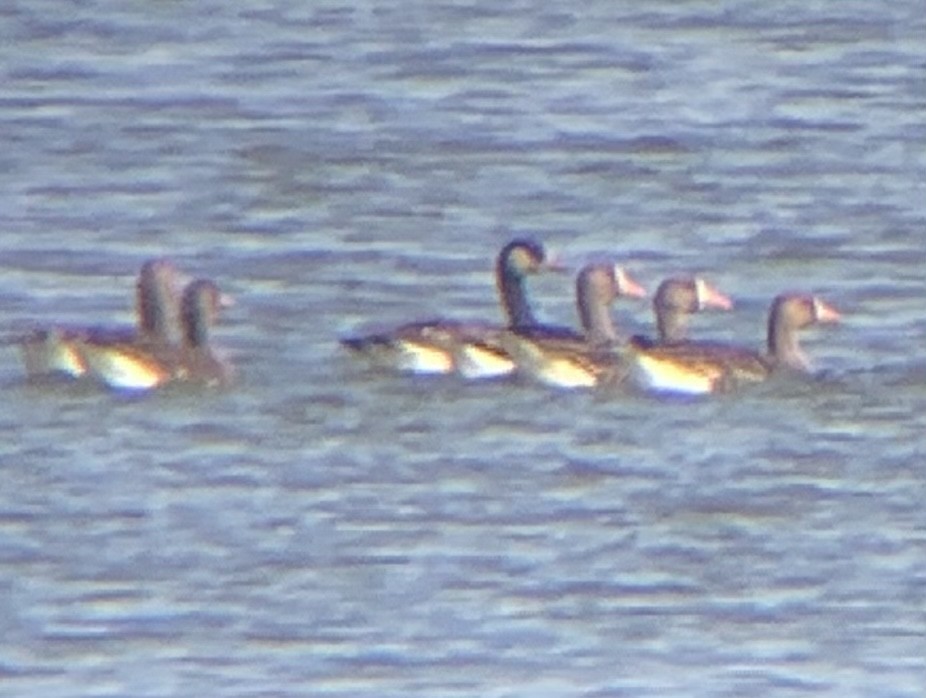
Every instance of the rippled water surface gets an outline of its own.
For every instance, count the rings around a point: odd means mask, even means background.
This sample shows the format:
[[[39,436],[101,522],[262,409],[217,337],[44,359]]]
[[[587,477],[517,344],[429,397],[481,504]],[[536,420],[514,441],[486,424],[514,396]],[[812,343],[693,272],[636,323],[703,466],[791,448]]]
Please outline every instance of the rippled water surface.
[[[33,2],[0,7],[0,330],[7,341],[35,321],[131,322],[132,278],[143,259],[168,253],[190,273],[212,277],[238,300],[215,334],[237,360],[243,380],[229,392],[173,389],[146,398],[114,396],[90,386],[27,383],[13,346],[0,346],[0,694],[49,696],[921,696],[926,694],[926,373],[923,269],[926,259],[926,15],[921,2],[436,2]],[[574,267],[602,252],[616,257],[652,289],[668,274],[700,270],[738,301],[734,313],[697,316],[697,334],[759,344],[769,298],[785,288],[812,289],[845,313],[843,325],[809,333],[805,344],[823,373],[812,382],[783,381],[706,401],[674,402],[640,396],[553,392],[527,383],[467,384],[377,373],[341,354],[335,339],[359,327],[434,316],[498,318],[491,266],[500,244],[515,234],[536,234]],[[549,275],[531,280],[531,293],[545,319],[574,323],[571,280]],[[615,311],[625,331],[649,330],[649,308],[624,302]]]

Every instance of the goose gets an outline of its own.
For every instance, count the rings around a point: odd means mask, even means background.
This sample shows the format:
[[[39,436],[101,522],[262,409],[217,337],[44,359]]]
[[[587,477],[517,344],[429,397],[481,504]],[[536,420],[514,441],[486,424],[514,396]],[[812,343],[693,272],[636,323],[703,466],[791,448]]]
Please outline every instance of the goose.
[[[232,382],[234,372],[230,364],[215,352],[209,342],[210,329],[215,324],[221,308],[230,302],[212,280],[198,279],[190,283],[183,292],[180,312],[182,336],[180,345],[160,344],[142,345],[136,342],[111,341],[94,337],[81,337],[75,343],[76,350],[87,368],[89,374],[111,388],[122,390],[148,390],[176,381],[210,385],[226,385]]]
[[[505,322],[504,326],[485,322],[473,322],[444,319],[435,319],[408,323],[388,331],[363,336],[342,338],[339,343],[353,353],[367,358],[374,365],[416,374],[446,374],[455,372],[469,379],[494,377],[510,374],[515,365],[498,343],[499,334],[507,327],[526,327],[538,325],[527,297],[526,280],[528,276],[544,271],[560,269],[550,260],[543,245],[532,238],[518,238],[510,241],[499,252],[496,262],[496,285]]]
[[[136,344],[143,347],[168,346],[177,323],[182,285],[185,279],[169,259],[159,258],[146,261],[141,267],[136,285],[137,327],[76,326],[60,325],[36,329],[19,340],[21,354],[27,376],[34,377],[56,374],[77,378],[86,374],[87,368],[75,346],[78,340],[101,342],[115,342]]]
[[[615,328],[610,312],[611,305],[619,297],[644,298],[647,292],[621,266],[608,263],[594,263],[584,266],[576,278],[576,301],[583,332],[543,327],[512,328],[503,334],[502,345],[514,359],[520,371],[547,385],[563,388],[587,388],[620,381],[624,366],[620,356],[612,349],[622,341]]]
[[[634,383],[643,390],[697,395],[722,391],[742,383],[764,382],[775,370],[783,369],[808,373],[811,365],[799,345],[798,332],[818,324],[831,324],[839,322],[841,315],[837,310],[817,296],[804,293],[784,293],[775,297],[768,312],[767,341],[765,353],[737,345],[717,342],[686,342],[654,345],[635,338],[628,344],[624,353],[631,366],[630,375]]]

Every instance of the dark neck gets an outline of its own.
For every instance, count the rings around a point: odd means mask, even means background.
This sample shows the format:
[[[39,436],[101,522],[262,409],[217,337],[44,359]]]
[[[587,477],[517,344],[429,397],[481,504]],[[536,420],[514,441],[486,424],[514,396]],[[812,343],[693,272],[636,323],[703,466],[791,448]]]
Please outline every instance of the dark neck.
[[[146,279],[138,284],[137,293],[137,309],[141,334],[147,339],[167,340],[169,335],[170,314],[167,307],[172,302],[169,291],[160,283],[152,279]]]
[[[577,283],[576,294],[578,311],[586,339],[589,343],[597,345],[616,342],[618,338],[610,312],[610,305],[602,289],[598,289],[590,275],[580,274]]]
[[[184,344],[189,347],[195,348],[207,346],[209,330],[207,318],[207,314],[198,302],[186,305],[183,309],[183,315],[182,319]]]
[[[500,257],[497,263],[496,278],[500,300],[508,325],[512,327],[523,327],[537,324],[527,298],[524,277],[509,267],[506,258]]]
[[[665,342],[676,342],[686,339],[687,333],[687,319],[686,314],[676,309],[657,305],[656,310],[657,327],[660,341]]]
[[[808,369],[808,363],[799,345],[797,330],[784,320],[776,304],[770,313],[768,324],[767,347],[768,353],[775,364],[803,370]]]

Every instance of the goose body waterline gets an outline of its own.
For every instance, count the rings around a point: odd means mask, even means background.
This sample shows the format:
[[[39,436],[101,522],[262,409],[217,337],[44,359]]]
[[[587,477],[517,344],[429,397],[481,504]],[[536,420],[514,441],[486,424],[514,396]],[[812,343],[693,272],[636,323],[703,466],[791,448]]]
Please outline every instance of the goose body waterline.
[[[467,378],[484,378],[505,375],[514,370],[514,364],[498,342],[501,332],[507,327],[526,327],[536,325],[536,319],[527,298],[526,281],[528,276],[554,268],[542,244],[530,238],[518,238],[507,243],[498,254],[496,262],[496,284],[506,325],[483,322],[436,319],[408,323],[385,332],[341,339],[340,343],[349,350],[370,360],[373,365],[395,369],[404,372],[427,374],[443,374],[456,372]]]
[[[199,279],[190,283],[185,290],[182,298],[180,314],[182,333],[180,345],[167,344],[143,345],[136,343],[101,341],[95,338],[81,338],[75,342],[75,348],[92,376],[109,387],[122,390],[148,390],[176,381],[210,385],[226,385],[233,380],[233,368],[214,351],[209,341],[210,330],[217,320],[220,308],[230,303],[229,298],[221,293],[211,280]]]
[[[817,324],[830,324],[838,322],[841,317],[838,311],[818,297],[807,294],[788,293],[777,296],[772,302],[768,316],[766,350],[762,353],[739,345],[716,342],[683,342],[672,344],[654,345],[635,340],[629,344],[626,353],[631,366],[631,377],[638,387],[648,391],[688,394],[706,394],[728,389],[739,384],[765,381],[777,369],[787,369],[802,372],[810,371],[810,363],[799,346],[798,331]]]
[[[587,265],[580,271],[576,281],[576,302],[583,333],[557,328],[531,327],[510,329],[503,334],[502,345],[514,359],[520,371],[545,384],[562,388],[586,388],[619,381],[623,371],[623,362],[614,349],[621,339],[616,331],[610,312],[612,303],[619,297],[645,298],[646,290],[630,277],[622,267],[612,264],[597,263]]]
[[[60,325],[36,329],[18,341],[27,376],[32,377],[56,374],[79,378],[87,373],[87,367],[76,347],[78,341],[113,342],[150,346],[169,345],[177,325],[183,277],[168,259],[152,259],[142,265],[136,285],[136,305],[137,327],[78,326]]]

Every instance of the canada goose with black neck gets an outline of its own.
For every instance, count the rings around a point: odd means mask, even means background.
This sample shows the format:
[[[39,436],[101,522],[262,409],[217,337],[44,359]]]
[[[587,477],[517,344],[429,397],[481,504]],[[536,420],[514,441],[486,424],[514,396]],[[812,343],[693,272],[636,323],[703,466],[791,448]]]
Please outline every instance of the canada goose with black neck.
[[[536,319],[527,297],[526,278],[539,272],[558,268],[550,260],[543,245],[532,238],[517,238],[507,243],[497,255],[495,267],[496,285],[505,322],[504,326],[490,323],[437,319],[409,323],[385,332],[341,339],[340,343],[349,350],[370,360],[374,365],[411,373],[438,374],[457,372],[469,378],[504,375],[513,371],[513,362],[497,345],[496,337],[504,327],[525,327],[535,325]]]

